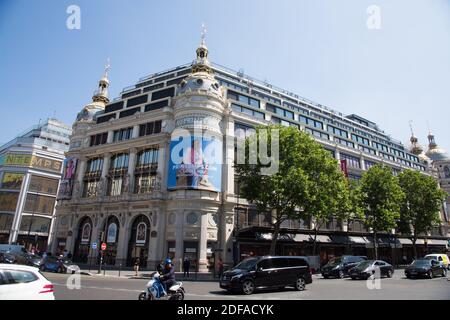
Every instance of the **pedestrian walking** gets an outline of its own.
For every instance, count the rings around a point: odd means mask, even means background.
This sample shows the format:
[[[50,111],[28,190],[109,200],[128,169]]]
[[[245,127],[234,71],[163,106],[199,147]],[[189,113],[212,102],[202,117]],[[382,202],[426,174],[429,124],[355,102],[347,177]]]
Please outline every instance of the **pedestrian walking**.
[[[222,258],[219,258],[217,263],[217,267],[219,275],[219,278],[221,278],[223,273],[224,265]]]
[[[190,269],[190,262],[188,258],[186,256],[183,262],[183,277],[186,277],[186,274],[189,279],[190,275],[190,273],[189,275]]]
[[[140,262],[140,258],[138,256],[135,260],[134,265],[135,276],[137,277],[138,275]]]

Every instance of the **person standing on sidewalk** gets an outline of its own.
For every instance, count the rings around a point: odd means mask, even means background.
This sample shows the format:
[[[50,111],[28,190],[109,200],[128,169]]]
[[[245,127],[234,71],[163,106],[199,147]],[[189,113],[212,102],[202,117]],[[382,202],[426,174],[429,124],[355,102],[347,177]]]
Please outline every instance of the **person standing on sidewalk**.
[[[140,258],[138,256],[135,260],[134,266],[135,276],[137,277],[138,275],[140,262]]]
[[[188,258],[186,256],[183,262],[183,277],[186,277],[186,274],[188,278],[190,277],[189,273],[190,269],[190,262]]]
[[[217,264],[217,266],[219,274],[219,277],[220,279],[223,273],[224,264],[222,258],[219,258]]]

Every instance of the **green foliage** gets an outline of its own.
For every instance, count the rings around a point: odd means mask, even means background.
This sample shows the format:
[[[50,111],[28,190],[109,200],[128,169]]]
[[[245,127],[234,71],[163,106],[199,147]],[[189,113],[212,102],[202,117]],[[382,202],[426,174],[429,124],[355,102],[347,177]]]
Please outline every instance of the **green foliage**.
[[[427,233],[440,222],[439,211],[442,206],[442,202],[446,199],[447,193],[437,187],[438,185],[434,178],[412,170],[404,170],[399,176],[399,183],[405,195],[401,204],[399,228],[402,233],[412,235],[415,240],[418,235]]]
[[[273,251],[280,224],[286,219],[293,219],[297,220],[312,218],[320,225],[327,222],[334,216],[345,216],[351,208],[350,202],[350,196],[345,178],[338,165],[337,161],[318,143],[313,140],[308,134],[293,127],[273,126],[258,127],[253,137],[247,138],[246,142],[247,146],[258,141],[263,134],[274,129],[279,129],[279,157],[275,160],[278,166],[278,171],[271,175],[261,175],[261,170],[264,166],[259,162],[253,165],[249,164],[249,158],[256,156],[248,151],[245,164],[235,164],[236,173],[239,177],[239,182],[241,186],[241,195],[256,206],[260,212],[273,211],[274,236],[271,251]]]

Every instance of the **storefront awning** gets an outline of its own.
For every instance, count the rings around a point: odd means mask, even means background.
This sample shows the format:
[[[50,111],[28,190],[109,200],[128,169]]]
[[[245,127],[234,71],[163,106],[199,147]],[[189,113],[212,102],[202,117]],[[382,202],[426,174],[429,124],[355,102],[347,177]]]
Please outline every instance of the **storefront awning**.
[[[350,242],[356,244],[366,244],[367,241],[366,241],[364,237],[352,236],[350,236],[348,237]]]
[[[399,242],[403,245],[412,245],[412,241],[410,239],[406,238],[398,238]]]
[[[447,240],[435,239],[428,239],[428,245],[445,246],[449,245]]]

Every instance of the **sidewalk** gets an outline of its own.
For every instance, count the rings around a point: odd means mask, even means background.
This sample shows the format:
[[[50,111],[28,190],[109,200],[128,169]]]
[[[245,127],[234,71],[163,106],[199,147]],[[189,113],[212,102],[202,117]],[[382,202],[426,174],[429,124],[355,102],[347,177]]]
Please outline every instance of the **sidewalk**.
[[[110,268],[103,269],[99,275],[98,270],[98,266],[94,269],[95,268],[88,269],[83,266],[79,272],[83,275],[102,277],[111,277],[133,279],[152,279],[153,273],[156,271],[147,270],[143,270],[139,272],[137,277],[134,271],[130,270],[122,270]],[[219,278],[213,278],[213,274],[209,273],[199,273],[191,272],[189,277],[183,277],[183,272],[177,272],[175,273],[177,281],[200,281],[215,282],[219,281]]]

